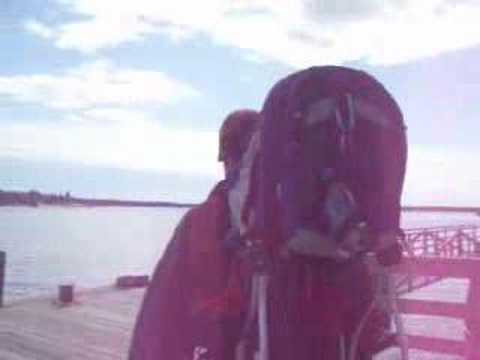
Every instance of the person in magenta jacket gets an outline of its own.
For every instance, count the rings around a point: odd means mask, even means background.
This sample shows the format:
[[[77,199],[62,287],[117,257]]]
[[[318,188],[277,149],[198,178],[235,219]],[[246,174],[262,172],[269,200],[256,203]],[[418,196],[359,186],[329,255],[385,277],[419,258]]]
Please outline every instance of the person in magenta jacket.
[[[188,211],[177,226],[164,254],[155,268],[150,284],[145,294],[133,331],[129,355],[129,360],[191,360],[195,359],[224,360],[233,358],[233,353],[240,326],[239,316],[244,306],[240,286],[232,274],[232,261],[234,250],[224,241],[231,225],[227,198],[230,185],[234,180],[242,154],[246,149],[259,121],[259,114],[252,110],[238,110],[227,116],[220,130],[219,161],[224,163],[225,179],[217,184],[204,202]]]

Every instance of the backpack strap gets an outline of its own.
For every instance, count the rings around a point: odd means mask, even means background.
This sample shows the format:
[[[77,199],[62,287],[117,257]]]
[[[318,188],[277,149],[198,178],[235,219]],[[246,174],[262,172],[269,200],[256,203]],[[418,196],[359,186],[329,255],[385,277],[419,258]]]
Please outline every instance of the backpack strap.
[[[340,134],[339,149],[341,154],[345,154],[346,150],[350,143],[350,137],[351,133],[354,128],[355,124],[355,110],[353,98],[352,94],[346,92],[345,96],[347,111],[346,117],[342,116],[341,112],[338,105],[335,109],[335,118],[338,130]]]

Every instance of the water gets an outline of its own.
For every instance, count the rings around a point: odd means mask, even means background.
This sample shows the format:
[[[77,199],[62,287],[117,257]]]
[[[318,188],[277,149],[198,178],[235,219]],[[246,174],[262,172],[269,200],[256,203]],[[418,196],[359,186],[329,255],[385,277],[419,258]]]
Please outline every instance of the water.
[[[162,254],[174,228],[186,210],[174,208],[132,208],[110,207],[101,208],[41,206],[37,208],[21,207],[0,207],[0,250],[7,251],[7,265],[5,294],[7,302],[38,295],[53,294],[59,284],[74,283],[77,288],[88,288],[112,284],[119,275],[132,274],[150,274],[159,258]],[[420,213],[408,212],[403,215],[402,224],[403,228],[416,227],[467,224],[480,224],[480,217],[473,214],[445,213]]]
[[[6,251],[7,257],[5,298],[7,302],[22,298],[55,292],[59,284],[74,283],[77,288],[87,288],[113,284],[117,276],[128,274],[149,274],[163,251],[175,226],[186,210],[173,208],[121,208],[51,207],[43,206],[38,208],[18,207],[0,207],[0,250]]]
[[[474,213],[437,212],[403,212],[401,220],[401,226],[405,229],[409,228],[430,227],[445,226],[464,225],[480,225],[480,217]]]

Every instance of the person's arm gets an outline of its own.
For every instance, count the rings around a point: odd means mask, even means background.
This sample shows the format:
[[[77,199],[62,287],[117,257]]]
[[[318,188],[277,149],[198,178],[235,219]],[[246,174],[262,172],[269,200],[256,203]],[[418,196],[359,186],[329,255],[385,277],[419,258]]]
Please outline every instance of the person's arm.
[[[189,211],[178,224],[170,241],[162,257],[155,268],[138,314],[132,336],[129,354],[129,360],[156,360],[161,358],[170,359],[182,358],[184,349],[183,339],[188,336],[182,326],[182,318],[187,315],[182,312],[183,305],[186,301],[183,286],[183,280],[185,276],[185,258],[183,254],[186,249],[189,236],[191,211]]]

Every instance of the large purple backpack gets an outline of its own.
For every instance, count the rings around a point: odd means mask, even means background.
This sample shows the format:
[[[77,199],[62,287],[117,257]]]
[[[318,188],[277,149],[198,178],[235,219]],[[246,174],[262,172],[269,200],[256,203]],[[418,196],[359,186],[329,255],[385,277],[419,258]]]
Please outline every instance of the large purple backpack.
[[[399,233],[402,190],[406,166],[407,150],[406,132],[400,108],[384,87],[368,73],[344,67],[320,66],[297,72],[281,80],[272,88],[265,101],[262,111],[263,119],[260,131],[260,146],[252,177],[250,208],[254,216],[253,237],[259,240],[260,253],[273,255],[273,261],[260,261],[261,268],[266,263],[271,265],[268,306],[270,350],[273,359],[336,359],[338,349],[329,334],[316,337],[318,328],[321,332],[332,328],[333,320],[313,320],[315,312],[333,312],[337,318],[347,322],[341,331],[348,335],[355,323],[372,301],[372,294],[367,288],[363,267],[355,260],[345,264],[320,259],[297,257],[285,261],[281,251],[298,229],[314,227],[318,230],[341,242],[343,229],[354,223],[365,223],[373,240],[366,251],[376,251],[378,260],[385,265],[399,262],[402,249],[393,235],[394,244],[382,248],[374,239],[381,239],[383,234]],[[326,283],[347,291],[345,296],[351,296],[354,312],[346,313],[338,307],[335,311],[318,308],[311,310],[298,302],[311,284],[322,284],[312,278],[312,274],[332,276]],[[335,291],[320,290],[320,304],[324,298],[335,304]],[[346,190],[332,197],[330,189],[339,184]],[[307,330],[313,321],[313,330]]]
[[[405,128],[399,106],[383,86],[366,72],[338,66],[319,66],[297,72],[281,80],[272,88],[265,101],[262,112],[264,118],[261,131],[261,147],[256,172],[257,189],[254,204],[257,231],[261,234],[267,234],[281,222],[280,238],[275,241],[286,241],[298,227],[304,226],[307,219],[302,199],[311,195],[304,194],[306,178],[311,182],[313,170],[317,191],[325,193],[327,185],[334,181],[341,181],[350,189],[355,199],[355,218],[365,220],[374,235],[399,229],[400,203],[406,164],[407,150]],[[318,215],[324,217],[324,231],[337,232],[335,217],[342,205],[334,205],[330,213]],[[275,212],[271,210],[275,206],[280,209]],[[311,213],[314,209],[306,209]]]

